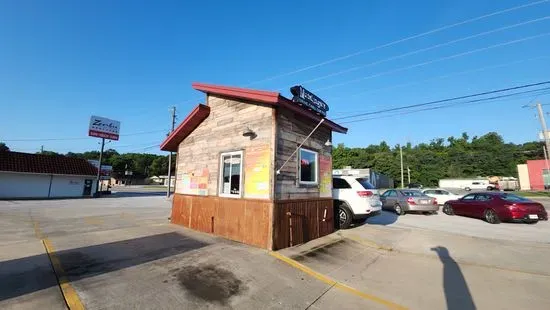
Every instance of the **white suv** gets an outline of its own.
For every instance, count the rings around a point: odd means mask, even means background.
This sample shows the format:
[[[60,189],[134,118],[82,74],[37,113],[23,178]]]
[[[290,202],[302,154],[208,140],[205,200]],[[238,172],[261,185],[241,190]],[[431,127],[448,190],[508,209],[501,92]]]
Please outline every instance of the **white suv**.
[[[333,175],[333,192],[334,206],[339,208],[338,211],[340,228],[348,228],[351,224],[353,220],[363,220],[370,216],[376,215],[380,213],[382,205],[378,191],[366,178],[354,176]]]

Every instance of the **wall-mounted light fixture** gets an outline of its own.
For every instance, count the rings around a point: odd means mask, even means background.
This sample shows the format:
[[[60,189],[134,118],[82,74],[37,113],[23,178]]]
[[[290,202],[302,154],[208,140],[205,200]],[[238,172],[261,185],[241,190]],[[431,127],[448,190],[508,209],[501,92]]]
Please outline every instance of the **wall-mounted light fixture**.
[[[327,139],[327,140],[324,145],[327,147],[331,147],[332,145],[332,141],[331,143],[330,139]]]
[[[242,135],[246,137],[249,137],[251,140],[257,137],[256,133],[251,129],[249,127],[245,127],[247,128],[243,131]]]

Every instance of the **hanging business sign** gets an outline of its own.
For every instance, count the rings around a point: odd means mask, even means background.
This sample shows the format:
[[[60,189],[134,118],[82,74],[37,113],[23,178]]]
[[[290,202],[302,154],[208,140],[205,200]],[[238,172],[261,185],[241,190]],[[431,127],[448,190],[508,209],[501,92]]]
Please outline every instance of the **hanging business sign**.
[[[119,140],[120,122],[115,120],[108,119],[103,117],[96,116],[92,116],[90,120],[89,129],[89,136],[103,138],[113,140]]]
[[[324,117],[329,109],[328,105],[322,100],[314,94],[309,91],[303,87],[298,85],[290,88],[290,92],[291,92],[293,96],[292,101],[297,103],[323,116]]]

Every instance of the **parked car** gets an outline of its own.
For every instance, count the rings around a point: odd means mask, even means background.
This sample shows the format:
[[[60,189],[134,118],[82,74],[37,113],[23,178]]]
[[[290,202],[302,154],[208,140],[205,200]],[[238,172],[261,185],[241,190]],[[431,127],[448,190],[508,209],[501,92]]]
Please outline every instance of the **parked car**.
[[[366,178],[339,175],[333,177],[333,193],[334,205],[338,211],[340,228],[348,228],[353,221],[363,220],[370,216],[376,215],[380,213],[382,205],[378,191]]]
[[[523,197],[513,194],[501,192],[485,192],[481,193],[472,193],[466,195],[460,199],[446,202],[443,207],[443,212],[449,215],[459,215],[483,219],[489,223],[493,224],[497,224],[503,221],[511,221],[535,223],[541,220],[548,220],[548,215],[543,205],[539,203]]]
[[[395,211],[399,215],[403,215],[409,212],[414,211],[431,213],[435,214],[439,209],[436,199],[428,196],[417,190],[404,190],[390,189],[383,193],[380,197],[383,209],[387,209]]]
[[[456,200],[462,197],[461,195],[458,195],[446,190],[437,188],[435,189],[426,189],[422,190],[423,193],[427,195],[436,199],[439,206],[440,205],[444,205],[444,203],[450,200]]]

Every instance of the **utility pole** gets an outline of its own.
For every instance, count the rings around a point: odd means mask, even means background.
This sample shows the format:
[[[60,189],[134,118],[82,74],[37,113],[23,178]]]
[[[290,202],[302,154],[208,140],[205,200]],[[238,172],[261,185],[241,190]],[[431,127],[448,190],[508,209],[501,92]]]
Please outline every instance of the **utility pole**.
[[[101,172],[102,158],[104,150],[105,140],[105,138],[102,138],[100,154],[99,155],[99,159],[97,177],[96,192],[96,196],[100,197],[99,196],[100,194],[100,184]]]
[[[536,105],[539,116],[539,120],[543,131],[543,135],[545,143],[545,153],[547,170],[547,174],[550,173],[548,170],[549,163],[548,162],[548,157],[547,153],[550,148],[550,137],[549,137],[546,123],[543,112],[541,103],[539,101]],[[545,186],[548,184],[544,184]]]
[[[170,150],[168,160],[168,181],[167,194],[167,198],[170,198],[171,192],[171,167],[172,157],[172,153]],[[170,134],[174,131],[176,119],[176,107],[174,106],[170,109],[171,113],[171,130],[169,134]]]
[[[401,175],[401,188],[404,188],[404,173],[403,160],[403,156],[402,147],[400,143],[399,148],[400,146],[400,157]]]
[[[41,149],[40,153],[43,154],[44,152],[44,145],[41,145]]]
[[[411,171],[409,166],[407,167],[408,179],[408,184],[410,184],[411,183],[410,174]]]

